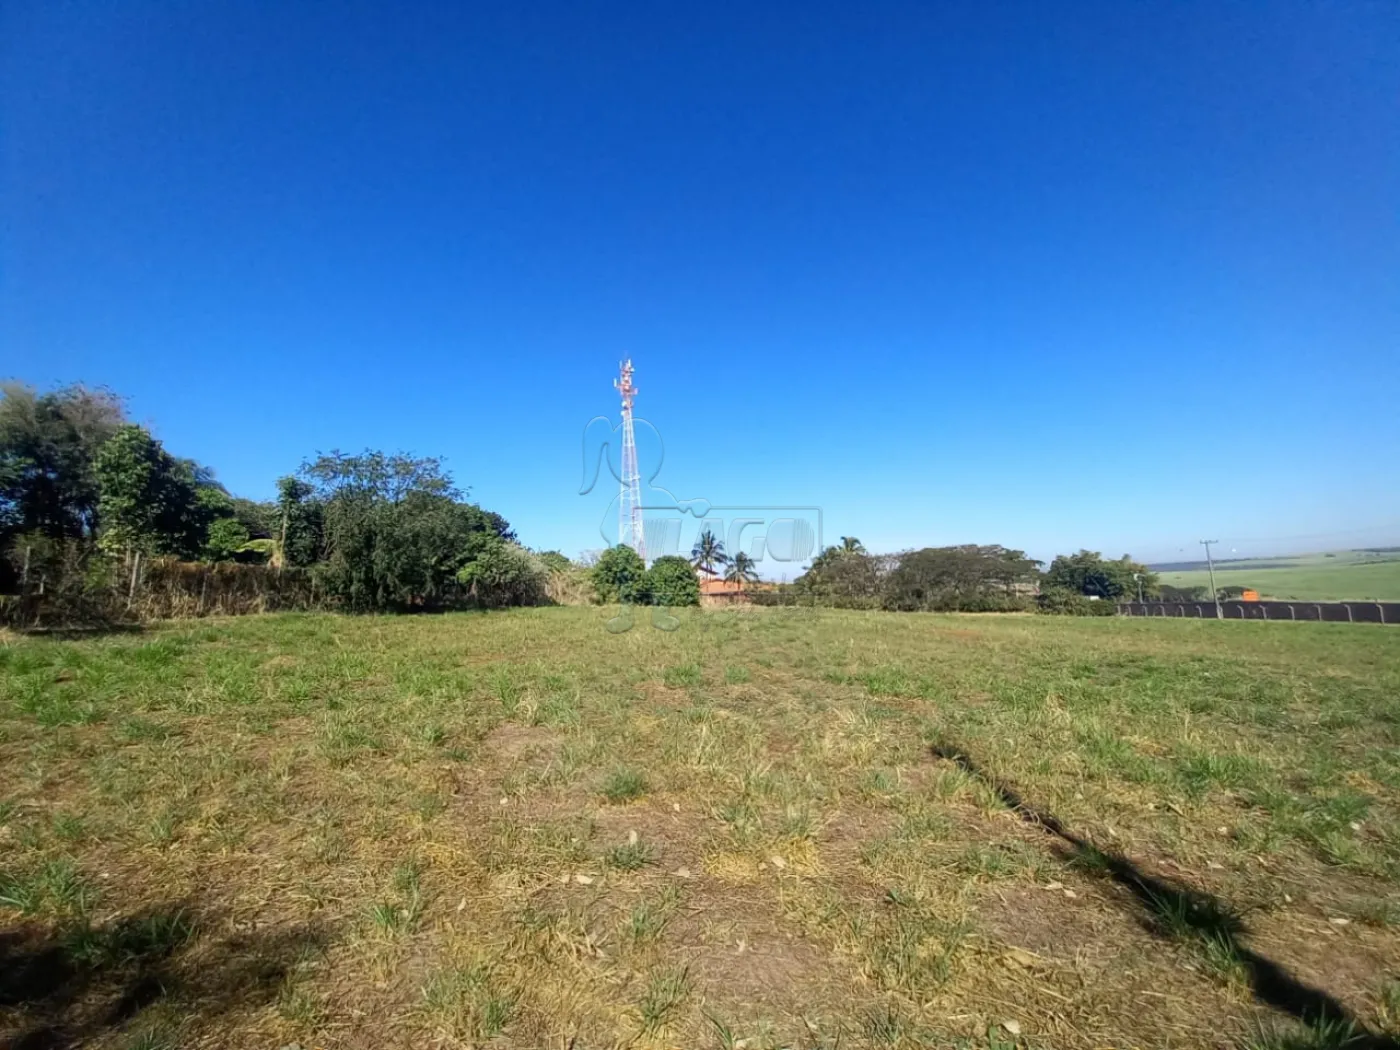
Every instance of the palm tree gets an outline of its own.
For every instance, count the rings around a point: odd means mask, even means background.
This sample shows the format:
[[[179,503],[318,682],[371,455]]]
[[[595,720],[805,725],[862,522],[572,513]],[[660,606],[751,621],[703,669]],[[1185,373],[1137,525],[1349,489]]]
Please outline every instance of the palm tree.
[[[730,560],[724,550],[724,545],[707,526],[699,535],[691,552],[691,562],[695,567],[711,576],[716,575],[716,566],[726,565]]]
[[[866,552],[864,545],[855,537],[842,536],[840,539],[840,545],[839,550],[843,553],[860,553],[862,554]]]
[[[728,569],[724,577],[725,582],[737,584],[738,589],[742,591],[745,582],[758,582],[759,576],[754,567],[755,563],[753,558],[744,552],[739,552],[733,556]]]

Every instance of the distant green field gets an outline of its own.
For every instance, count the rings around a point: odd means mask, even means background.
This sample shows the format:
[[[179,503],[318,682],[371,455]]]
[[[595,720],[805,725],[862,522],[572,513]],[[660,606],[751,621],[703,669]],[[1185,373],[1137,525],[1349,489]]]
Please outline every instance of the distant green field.
[[[1262,597],[1304,600],[1379,600],[1400,601],[1400,553],[1372,553],[1357,551],[1332,552],[1216,563],[1215,576],[1217,587],[1239,587],[1256,589]],[[1199,569],[1160,573],[1161,582],[1180,587],[1205,586],[1209,585],[1209,572],[1203,567]]]

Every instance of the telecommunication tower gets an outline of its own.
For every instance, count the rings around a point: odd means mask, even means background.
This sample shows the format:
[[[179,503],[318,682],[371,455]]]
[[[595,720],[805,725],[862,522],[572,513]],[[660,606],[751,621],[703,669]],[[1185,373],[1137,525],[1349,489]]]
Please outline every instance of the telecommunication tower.
[[[632,547],[645,563],[646,558],[640,478],[633,420],[633,405],[637,390],[632,381],[634,371],[632,363],[629,359],[621,364],[621,377],[613,382],[621,396],[623,437],[622,439],[618,542]]]

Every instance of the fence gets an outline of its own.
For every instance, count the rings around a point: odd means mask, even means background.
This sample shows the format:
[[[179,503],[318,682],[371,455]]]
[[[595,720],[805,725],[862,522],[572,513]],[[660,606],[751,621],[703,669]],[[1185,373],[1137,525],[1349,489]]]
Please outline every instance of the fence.
[[[16,628],[57,627],[316,608],[324,602],[324,595],[318,595],[314,576],[304,568],[279,570],[260,565],[187,563],[169,559],[137,559],[130,568],[77,550],[63,551],[40,569],[30,566],[18,594],[0,596],[0,625]]]
[[[1315,602],[1270,600],[1266,601],[1222,601],[1219,606],[1221,618],[1290,621],[1357,622],[1400,625],[1400,602]],[[1217,608],[1213,602],[1129,602],[1116,604],[1119,615],[1185,618],[1216,618]]]

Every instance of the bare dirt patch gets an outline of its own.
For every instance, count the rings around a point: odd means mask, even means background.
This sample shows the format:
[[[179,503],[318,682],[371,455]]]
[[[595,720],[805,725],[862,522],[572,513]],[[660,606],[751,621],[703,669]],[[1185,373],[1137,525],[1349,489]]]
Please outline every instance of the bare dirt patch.
[[[681,909],[665,935],[667,953],[685,961],[700,993],[720,1012],[793,1018],[812,1010],[830,1011],[838,1003],[850,1002],[852,986],[860,982],[848,963],[829,948],[806,938],[785,919],[780,903],[769,889],[704,880],[686,889]]]
[[[508,722],[496,727],[481,740],[477,761],[453,768],[451,792],[469,808],[484,813],[521,815],[529,819],[547,819],[578,805],[581,800],[552,789],[535,787],[523,794],[508,791],[506,786],[509,781],[524,782],[543,779],[552,764],[557,761],[563,740],[562,735],[549,727],[523,725]]]
[[[526,765],[536,768],[543,768],[557,754],[562,742],[560,734],[548,727],[523,725],[508,722],[494,728],[482,741],[482,751],[491,766],[498,768]]]
[[[1048,960],[1095,969],[1103,969],[1114,964],[1126,948],[1141,942],[1142,924],[1121,909],[1103,907],[1078,884],[1071,888],[1051,881],[1051,890],[1041,886],[989,887],[988,896],[977,909],[979,920],[989,936],[1006,946],[1028,950]],[[1074,898],[1065,897],[1065,889],[1075,894]]]
[[[848,810],[840,812],[828,820],[820,830],[816,838],[817,849],[824,868],[833,874],[850,876],[859,874],[864,868],[863,853],[871,844],[892,832],[898,823],[898,817],[889,811],[866,809]]]
[[[592,814],[595,825],[594,843],[600,850],[628,841],[634,831],[639,843],[656,851],[654,866],[669,871],[685,867],[689,872],[698,874],[708,841],[717,830],[719,824],[695,809],[675,808],[682,804],[662,799],[654,799],[630,805],[597,807]]]

